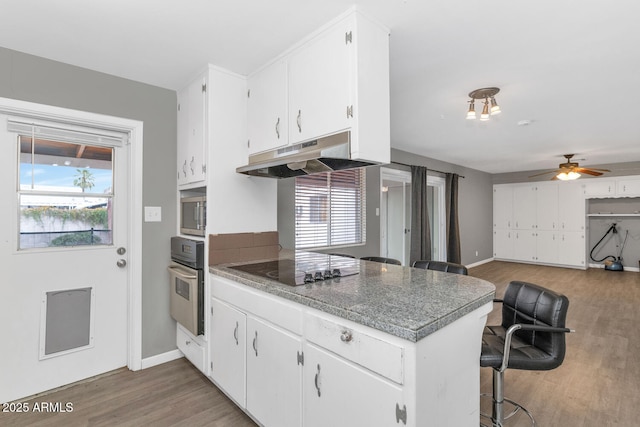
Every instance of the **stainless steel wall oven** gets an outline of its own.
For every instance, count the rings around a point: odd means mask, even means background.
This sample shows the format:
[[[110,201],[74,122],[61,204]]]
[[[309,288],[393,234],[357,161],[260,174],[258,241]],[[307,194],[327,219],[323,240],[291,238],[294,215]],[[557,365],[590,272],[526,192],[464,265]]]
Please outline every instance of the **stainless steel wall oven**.
[[[170,277],[170,314],[175,320],[191,332],[195,336],[204,334],[204,242],[177,236],[171,238],[171,263],[168,269]]]

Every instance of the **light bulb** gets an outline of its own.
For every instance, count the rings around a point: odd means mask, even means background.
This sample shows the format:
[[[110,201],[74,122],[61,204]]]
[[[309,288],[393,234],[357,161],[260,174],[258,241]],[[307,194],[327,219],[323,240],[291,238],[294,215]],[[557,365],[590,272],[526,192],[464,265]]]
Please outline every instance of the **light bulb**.
[[[485,99],[484,107],[483,108],[480,118],[481,121],[485,121],[489,120],[489,104],[488,100]]]
[[[491,115],[501,114],[501,110],[494,97],[492,95],[491,100]]]
[[[468,111],[466,117],[467,120],[472,120],[476,119],[476,115],[475,110],[474,100],[472,99],[470,102],[469,110]]]

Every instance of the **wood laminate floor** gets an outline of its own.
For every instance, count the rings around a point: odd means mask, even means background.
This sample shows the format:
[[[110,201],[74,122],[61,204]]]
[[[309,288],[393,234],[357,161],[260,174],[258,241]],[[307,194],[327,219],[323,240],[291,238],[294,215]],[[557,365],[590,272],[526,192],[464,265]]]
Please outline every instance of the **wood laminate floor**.
[[[491,262],[469,270],[470,275],[488,280],[495,284],[500,298],[510,280],[523,280],[539,284],[565,294],[570,301],[567,325],[577,331],[567,336],[568,350],[563,366],[551,371],[535,372],[508,370],[505,376],[505,396],[521,403],[533,413],[540,427],[628,427],[640,425],[640,274],[633,272],[611,272],[598,269],[578,270],[501,262]],[[256,426],[253,422],[207,379],[183,358],[141,371],[133,372],[123,369],[27,400],[32,410],[35,403],[49,402],[72,403],[74,412],[10,414],[0,412],[0,426],[202,426],[235,427]],[[491,369],[484,367],[481,371],[481,387],[483,392],[491,392]],[[488,320],[489,325],[500,322],[500,307],[497,303]],[[517,415],[509,426],[528,426],[525,416]],[[482,402],[483,411],[490,411],[490,401]]]
[[[570,301],[566,325],[577,331],[567,335],[567,351],[564,363],[556,370],[535,372],[529,371],[507,370],[505,374],[505,396],[524,405],[534,416],[540,427],[608,426],[629,427],[640,425],[640,274],[635,272],[617,272],[600,269],[579,270],[494,261],[471,269],[469,275],[489,280],[497,286],[496,294],[500,298],[510,280],[529,281],[565,294]],[[492,373],[491,368],[482,368],[481,373],[481,390],[491,393]],[[500,324],[500,305],[496,303],[487,324]],[[518,415],[517,422],[508,425],[528,426],[525,415]],[[490,402],[482,400],[483,411],[490,412]]]

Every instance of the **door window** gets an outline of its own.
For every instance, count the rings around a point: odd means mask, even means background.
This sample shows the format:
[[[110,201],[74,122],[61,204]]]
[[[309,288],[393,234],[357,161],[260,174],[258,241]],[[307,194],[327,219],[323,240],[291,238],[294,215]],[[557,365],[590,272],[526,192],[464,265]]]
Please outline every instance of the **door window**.
[[[37,138],[32,135],[18,135],[19,150],[19,179],[18,194],[20,207],[19,220],[19,249],[103,245],[111,245],[113,241],[112,232],[113,167],[114,149],[109,147]]]

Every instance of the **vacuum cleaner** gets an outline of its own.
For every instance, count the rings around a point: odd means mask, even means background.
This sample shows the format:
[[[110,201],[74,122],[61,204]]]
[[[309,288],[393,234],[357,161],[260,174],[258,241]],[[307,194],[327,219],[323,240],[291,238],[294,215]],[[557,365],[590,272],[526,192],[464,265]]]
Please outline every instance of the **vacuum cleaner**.
[[[623,271],[624,269],[622,262],[622,252],[626,243],[628,236],[629,231],[627,229],[623,243],[620,247],[617,257],[613,255],[608,255],[601,259],[595,259],[593,255],[595,250],[606,237],[611,233],[616,236],[618,233],[616,226],[618,224],[613,223],[609,229],[605,233],[592,249],[590,253],[590,257],[592,261],[599,262],[604,262],[604,269],[611,271]]]

